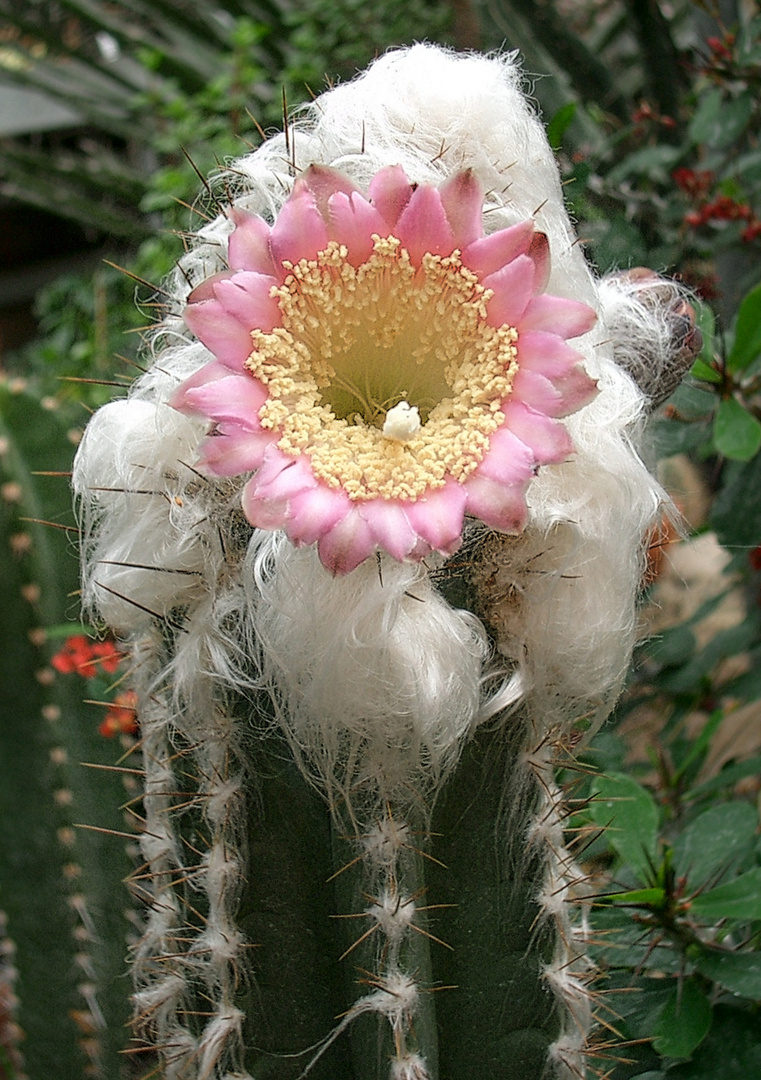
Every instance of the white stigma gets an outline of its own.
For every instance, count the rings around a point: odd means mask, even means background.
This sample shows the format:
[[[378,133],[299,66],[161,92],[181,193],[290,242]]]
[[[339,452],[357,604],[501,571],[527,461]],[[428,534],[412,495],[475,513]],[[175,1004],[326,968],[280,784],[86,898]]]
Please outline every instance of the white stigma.
[[[412,406],[407,402],[403,400],[387,412],[382,432],[385,437],[399,441],[408,441],[416,435],[421,427],[420,415],[418,407]]]

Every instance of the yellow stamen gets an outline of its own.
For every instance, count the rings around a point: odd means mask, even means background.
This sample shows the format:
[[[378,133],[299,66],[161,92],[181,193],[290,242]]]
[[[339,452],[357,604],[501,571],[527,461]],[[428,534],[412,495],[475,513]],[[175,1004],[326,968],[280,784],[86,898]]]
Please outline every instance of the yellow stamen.
[[[489,437],[502,423],[500,404],[509,396],[517,367],[516,330],[508,324],[495,329],[486,322],[486,304],[492,295],[462,263],[458,250],[448,257],[426,254],[417,270],[397,237],[374,238],[374,251],[357,269],[348,262],[346,248],[332,241],[314,260],[302,260],[291,268],[283,285],[272,290],[282,312],[282,326],[269,333],[252,331],[254,349],[246,365],[268,388],[269,398],[259,413],[263,428],[280,432],[278,447],[287,454],[308,456],[315,476],[333,488],[343,487],[352,499],[413,499],[453,478],[462,482],[478,465],[488,449]],[[402,401],[418,408],[422,425],[409,439],[388,438],[382,433],[387,413]]]

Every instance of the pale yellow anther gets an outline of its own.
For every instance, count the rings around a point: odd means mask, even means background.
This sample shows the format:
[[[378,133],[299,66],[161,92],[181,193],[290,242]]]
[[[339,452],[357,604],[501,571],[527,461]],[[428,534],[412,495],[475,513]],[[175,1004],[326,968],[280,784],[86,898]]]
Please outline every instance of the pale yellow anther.
[[[333,241],[314,259],[293,264],[283,285],[271,291],[281,310],[282,326],[269,333],[252,331],[254,349],[246,365],[267,386],[270,397],[259,413],[263,428],[280,433],[278,447],[287,454],[308,456],[315,475],[332,488],[343,488],[354,500],[412,498],[443,485],[449,475],[462,482],[478,465],[489,447],[489,437],[502,423],[500,405],[510,393],[517,367],[516,330],[508,325],[496,328],[486,322],[487,304],[492,295],[462,263],[458,251],[447,257],[426,254],[417,270],[397,237],[374,238],[374,251],[367,261],[355,269],[347,260],[347,250]]]

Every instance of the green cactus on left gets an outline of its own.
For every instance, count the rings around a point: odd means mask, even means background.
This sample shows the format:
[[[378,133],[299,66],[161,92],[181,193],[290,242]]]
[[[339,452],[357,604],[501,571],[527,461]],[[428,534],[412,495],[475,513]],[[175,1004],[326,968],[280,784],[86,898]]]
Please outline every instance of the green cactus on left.
[[[0,726],[0,826],[4,834],[0,862],[0,911],[5,912],[2,936],[6,963],[0,970],[1,1080],[52,1077],[68,1080],[124,1074],[121,1057],[128,994],[122,972],[127,945],[129,896],[122,882],[131,866],[124,840],[108,833],[130,833],[119,807],[127,798],[120,772],[82,766],[84,762],[110,766],[118,754],[97,732],[97,709],[82,703],[84,684],[78,677],[58,675],[49,662],[57,643],[49,631],[77,615],[77,562],[68,486],[65,475],[74,449],[51,403],[41,401],[18,380],[0,382],[0,520],[4,549],[0,559],[0,681],[3,697]]]

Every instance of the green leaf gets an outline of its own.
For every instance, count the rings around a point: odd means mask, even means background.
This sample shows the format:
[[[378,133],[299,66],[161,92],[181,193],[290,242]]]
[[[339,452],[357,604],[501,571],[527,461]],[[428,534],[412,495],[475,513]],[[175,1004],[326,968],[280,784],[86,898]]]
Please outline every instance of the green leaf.
[[[733,398],[728,398],[721,401],[714,420],[713,437],[717,451],[725,457],[735,460],[747,461],[754,457],[761,446],[761,423]]]
[[[672,1058],[688,1058],[707,1035],[711,1025],[712,1011],[709,1000],[692,979],[686,979],[674,989],[655,1026],[653,1044],[656,1050],[663,1055]]]
[[[724,767],[717,775],[690,790],[689,799],[697,799],[721,790],[732,787],[739,781],[749,776],[757,776],[761,771],[761,757],[755,757]]]
[[[695,378],[701,381],[715,383],[721,383],[723,377],[717,370],[698,357],[691,370],[691,375]]]
[[[733,993],[752,999],[761,999],[761,952],[739,953],[708,952],[696,963],[699,972]]]
[[[743,920],[761,919],[761,867],[757,867],[726,884],[717,887],[695,898],[691,906],[691,911],[696,915],[709,920],[728,918]]]
[[[630,865],[642,880],[647,880],[647,872],[651,863],[656,861],[658,829],[660,815],[657,805],[649,792],[628,775],[616,773],[596,778],[592,786],[592,793],[598,797],[590,803],[590,815],[598,826],[609,826],[607,838],[624,862]]]
[[[563,136],[568,127],[573,120],[577,110],[577,104],[574,102],[568,102],[559,109],[550,120],[547,126],[547,133],[548,139],[553,150],[559,150],[562,145]]]
[[[741,1011],[734,1007],[717,1006],[714,1011],[714,1019],[711,1030],[689,1064],[680,1065],[668,1070],[668,1080],[750,1080],[761,1076],[761,1043],[759,1036],[758,1016],[754,1013]]]
[[[677,163],[683,152],[682,148],[660,144],[645,147],[632,153],[608,173],[607,181],[609,185],[614,186],[633,175],[645,175],[654,180],[667,181],[672,169]]]
[[[757,822],[757,813],[749,803],[734,802],[712,807],[704,812],[686,827],[673,843],[674,864],[679,874],[685,875],[692,890],[704,883],[717,872],[725,869],[748,852],[753,844]]]
[[[746,128],[752,114],[753,104],[751,94],[744,94],[733,100],[727,101],[721,88],[712,88],[702,99],[689,127],[689,138],[693,145],[705,145],[716,148],[728,146],[738,138]]]
[[[729,371],[734,373],[745,369],[761,354],[761,282],[743,298],[739,308],[734,331],[734,340],[727,361]]]
[[[726,547],[746,547],[749,551],[758,545],[761,534],[761,454],[747,462],[729,462],[722,475],[722,486],[715,500],[711,514],[711,525],[716,531],[721,544]]]
[[[612,894],[606,894],[603,898],[622,906],[629,905],[643,905],[655,907],[664,907],[666,895],[663,888],[654,887]]]

